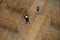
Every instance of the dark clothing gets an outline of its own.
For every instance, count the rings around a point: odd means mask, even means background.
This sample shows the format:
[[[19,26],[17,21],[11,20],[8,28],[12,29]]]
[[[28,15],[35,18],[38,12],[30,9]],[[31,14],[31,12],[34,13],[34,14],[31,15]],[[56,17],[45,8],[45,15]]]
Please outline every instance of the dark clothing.
[[[40,8],[41,7],[37,6],[37,12],[39,12]]]
[[[29,20],[29,18],[26,18],[26,22],[30,21]]]
[[[26,20],[26,24],[29,23],[30,23],[29,20],[29,18],[24,19]]]
[[[29,16],[27,15],[25,16],[24,17],[27,25],[27,23],[31,23],[29,21]],[[26,16],[27,16],[27,17],[26,18]]]

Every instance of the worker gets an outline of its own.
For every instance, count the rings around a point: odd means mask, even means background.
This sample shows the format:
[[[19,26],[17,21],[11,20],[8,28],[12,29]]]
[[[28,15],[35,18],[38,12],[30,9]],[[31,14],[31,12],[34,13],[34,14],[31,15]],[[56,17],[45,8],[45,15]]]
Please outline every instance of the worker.
[[[26,14],[24,17],[27,25],[28,22],[30,24],[29,20],[29,16]]]
[[[39,14],[40,10],[40,6],[37,6],[37,11]]]

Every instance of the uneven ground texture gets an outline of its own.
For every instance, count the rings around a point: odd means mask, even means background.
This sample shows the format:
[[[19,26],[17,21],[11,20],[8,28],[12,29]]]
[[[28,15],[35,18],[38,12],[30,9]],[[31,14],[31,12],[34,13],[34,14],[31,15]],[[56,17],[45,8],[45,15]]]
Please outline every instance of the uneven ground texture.
[[[0,40],[60,40],[60,0],[0,0]],[[29,15],[30,19],[30,24],[25,24],[24,15],[27,13]],[[40,5],[41,9],[39,13],[36,12],[36,6],[39,5]],[[15,28],[16,30],[17,28],[18,32],[16,32]],[[11,29],[12,27],[12,31]],[[15,31],[13,31],[14,29]]]

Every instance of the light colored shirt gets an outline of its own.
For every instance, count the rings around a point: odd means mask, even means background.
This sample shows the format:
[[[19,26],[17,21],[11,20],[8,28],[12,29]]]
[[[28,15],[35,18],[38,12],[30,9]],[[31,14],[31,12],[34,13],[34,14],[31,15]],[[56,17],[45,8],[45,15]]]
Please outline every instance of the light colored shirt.
[[[29,16],[25,16],[25,18],[29,18]]]

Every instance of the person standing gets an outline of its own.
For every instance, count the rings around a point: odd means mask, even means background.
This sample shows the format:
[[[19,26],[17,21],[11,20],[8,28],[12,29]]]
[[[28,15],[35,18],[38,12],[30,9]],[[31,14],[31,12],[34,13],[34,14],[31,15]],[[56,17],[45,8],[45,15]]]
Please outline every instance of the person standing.
[[[24,17],[27,25],[28,22],[30,25],[29,16],[26,14]]]
[[[37,11],[39,14],[40,10],[40,6],[37,6]]]

